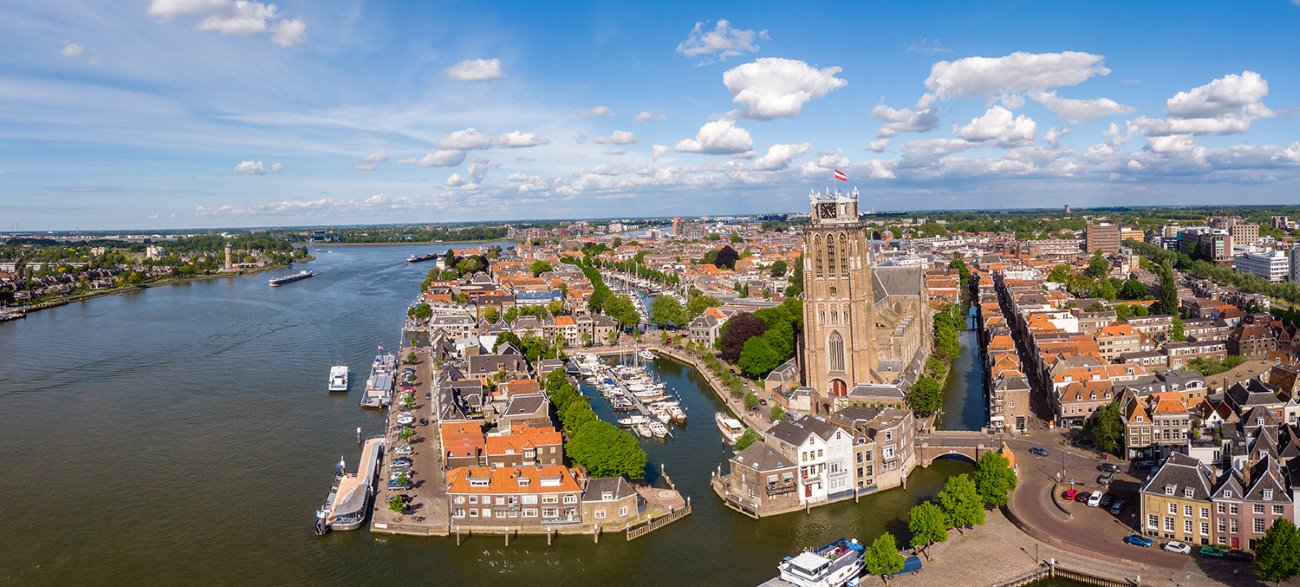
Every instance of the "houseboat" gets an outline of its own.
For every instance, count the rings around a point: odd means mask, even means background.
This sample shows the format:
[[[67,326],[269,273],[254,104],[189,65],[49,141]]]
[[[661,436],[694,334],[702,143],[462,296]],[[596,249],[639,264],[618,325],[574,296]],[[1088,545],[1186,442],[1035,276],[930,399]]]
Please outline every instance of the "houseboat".
[[[841,538],[817,550],[805,552],[793,557],[786,557],[778,566],[779,576],[764,583],[759,587],[856,587],[864,567],[864,547],[854,539]]]

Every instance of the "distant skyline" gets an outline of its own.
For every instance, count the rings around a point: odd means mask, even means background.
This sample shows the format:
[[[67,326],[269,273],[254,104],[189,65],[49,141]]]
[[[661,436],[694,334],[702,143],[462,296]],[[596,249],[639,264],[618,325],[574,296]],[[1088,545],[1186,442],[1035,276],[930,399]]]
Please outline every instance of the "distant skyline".
[[[148,229],[802,212],[810,188],[837,187],[831,171],[840,168],[862,192],[864,209],[895,210],[1300,203],[1300,89],[1293,58],[1300,50],[1300,0],[1239,3],[915,4],[820,6],[669,3],[650,4],[418,3],[185,0],[17,2],[0,13],[0,230]]]

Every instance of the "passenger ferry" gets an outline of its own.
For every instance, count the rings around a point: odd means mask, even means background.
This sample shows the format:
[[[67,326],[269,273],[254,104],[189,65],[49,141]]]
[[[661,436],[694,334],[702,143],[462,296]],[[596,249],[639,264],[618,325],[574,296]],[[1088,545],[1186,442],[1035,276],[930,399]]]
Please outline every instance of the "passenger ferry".
[[[396,356],[391,353],[384,353],[380,346],[381,353],[376,356],[372,364],[372,369],[367,381],[365,391],[361,401],[361,406],[367,408],[380,408],[390,404],[395,385],[397,362]]]
[[[270,279],[268,282],[269,286],[274,287],[312,277],[318,274],[309,270],[302,270],[297,273],[285,276]]]
[[[332,392],[347,392],[349,385],[349,378],[350,372],[348,366],[332,366],[330,372],[329,377],[328,390]]]
[[[864,556],[865,548],[855,539],[842,538],[814,551],[805,552],[793,557],[786,557],[778,566],[779,576],[763,583],[758,587],[857,587],[864,565]]]
[[[384,448],[385,438],[377,437],[366,440],[356,474],[347,474],[343,460],[338,463],[334,482],[328,495],[321,508],[316,511],[315,531],[318,536],[332,530],[352,530],[358,528],[364,523],[375,493],[374,483],[379,469],[379,460]]]

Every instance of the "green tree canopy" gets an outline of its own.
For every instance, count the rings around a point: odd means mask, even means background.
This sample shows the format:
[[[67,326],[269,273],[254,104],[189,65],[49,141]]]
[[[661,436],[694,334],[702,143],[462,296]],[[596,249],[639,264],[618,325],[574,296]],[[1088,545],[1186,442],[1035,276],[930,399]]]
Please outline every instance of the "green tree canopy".
[[[613,318],[620,323],[623,328],[631,328],[640,323],[640,317],[635,308],[629,296],[625,294],[619,294],[613,296],[606,301],[604,305],[605,314]]]
[[[1002,453],[989,451],[980,456],[977,462],[973,478],[978,492],[984,504],[998,507],[1006,505],[1008,500],[1008,494],[1017,486],[1017,477],[1007,458]]]
[[[940,508],[929,500],[912,508],[909,513],[909,530],[912,534],[911,541],[911,546],[922,550],[937,542],[943,542],[947,540],[948,526],[946,516]]]
[[[880,576],[883,578],[901,571],[905,562],[903,556],[899,553],[895,537],[887,531],[866,547],[864,554],[864,567],[867,574]]]
[[[747,427],[745,431],[737,440],[735,444],[735,449],[739,451],[743,450],[755,442],[761,440],[761,435],[756,430]]]
[[[432,310],[428,303],[421,302],[420,303],[408,309],[408,316],[420,320],[428,320],[432,315]]]
[[[649,320],[653,323],[663,328],[676,328],[682,326],[686,321],[684,307],[671,295],[657,295],[651,303]]]
[[[1100,450],[1121,457],[1123,439],[1125,431],[1123,419],[1118,401],[1112,401],[1095,412],[1090,419],[1085,422],[1085,432]]]
[[[646,454],[632,435],[611,424],[597,419],[583,424],[570,434],[569,440],[565,444],[565,452],[575,462],[586,468],[589,474],[595,477],[607,477],[626,476],[633,479],[644,478]]]
[[[943,400],[941,384],[934,378],[927,376],[919,377],[907,393],[906,398],[909,406],[918,415],[928,415],[933,414],[942,408]]]
[[[1048,275],[1048,280],[1053,282],[1062,283],[1066,283],[1073,276],[1073,272],[1069,266],[1065,264],[1055,265]]]
[[[1104,254],[1100,251],[1096,251],[1090,260],[1084,274],[1094,279],[1102,279],[1109,273],[1110,265]]]
[[[722,304],[717,298],[693,292],[688,298],[684,311],[683,321],[688,322],[704,313],[705,310],[711,307],[720,307]]]
[[[533,276],[537,277],[544,273],[552,270],[554,268],[547,261],[541,260],[537,260],[529,265],[529,269]]]
[[[724,324],[719,341],[720,354],[723,359],[733,363],[739,360],[744,346],[750,338],[761,335],[768,329],[767,323],[750,313],[746,312],[739,312],[734,315]]]
[[[974,481],[966,473],[948,479],[943,489],[936,497],[936,501],[946,517],[949,526],[959,529],[984,524],[985,516],[983,502],[978,492]]]
[[[1300,532],[1291,521],[1283,517],[1278,517],[1266,532],[1264,537],[1256,543],[1254,549],[1256,556],[1254,563],[1255,573],[1259,578],[1279,585],[1300,573]]]
[[[1178,316],[1174,316],[1169,331],[1168,338],[1170,341],[1177,342],[1185,341],[1186,339],[1183,320]]]
[[[1181,312],[1177,292],[1177,284],[1171,266],[1166,262],[1157,266],[1160,277],[1158,291],[1158,300],[1152,309],[1159,314],[1172,315],[1177,316]]]
[[[746,375],[752,378],[756,378],[764,376],[780,365],[783,361],[782,355],[777,352],[768,341],[767,336],[755,336],[745,342],[737,364]]]
[[[770,266],[769,271],[770,276],[774,278],[779,278],[784,276],[788,270],[788,266],[785,260],[778,260]]]

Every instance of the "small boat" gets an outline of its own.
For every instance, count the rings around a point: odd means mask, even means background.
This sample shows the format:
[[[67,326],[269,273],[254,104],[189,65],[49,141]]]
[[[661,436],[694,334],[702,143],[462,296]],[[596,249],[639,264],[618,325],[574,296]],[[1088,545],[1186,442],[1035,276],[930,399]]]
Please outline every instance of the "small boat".
[[[746,428],[742,422],[719,411],[715,416],[715,421],[724,439],[730,444],[735,444],[744,433]]]
[[[332,366],[330,372],[329,379],[328,390],[332,392],[346,392],[348,389],[350,372],[348,366]]]
[[[651,421],[648,427],[653,436],[657,438],[663,438],[668,435],[668,431],[663,422],[655,422]]]
[[[639,358],[643,360],[650,361],[654,360],[656,357],[652,351],[643,349],[637,353]]]
[[[635,415],[619,419],[618,420],[618,424],[626,426],[634,426],[640,424],[645,424],[650,421],[644,416],[639,414]]]
[[[864,556],[865,548],[855,539],[842,538],[814,551],[808,551],[793,557],[786,557],[778,566],[779,576],[765,584],[793,585],[799,587],[842,587],[846,585],[856,585],[864,567]]]

